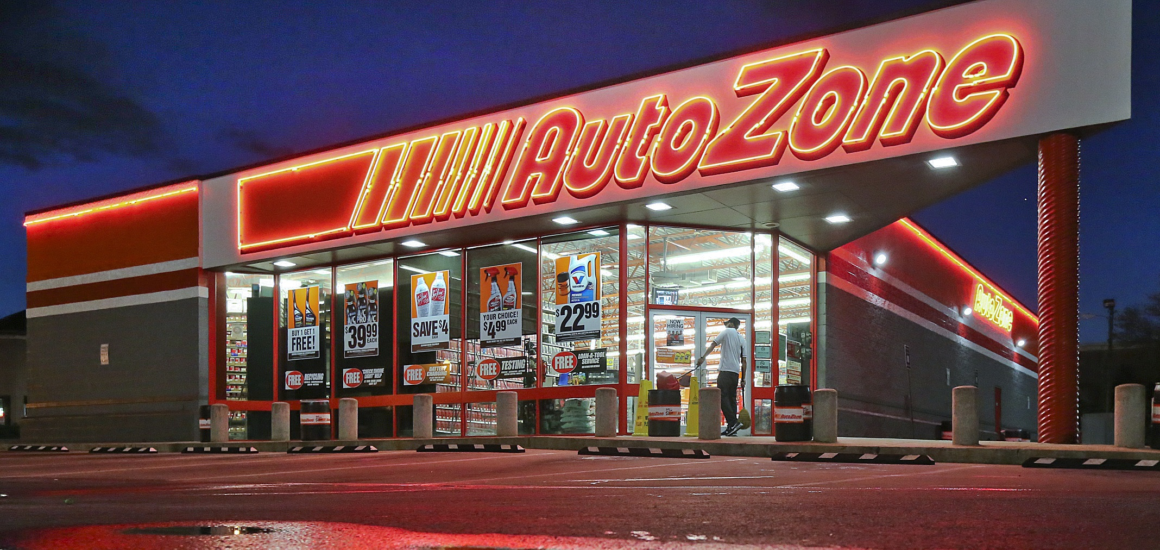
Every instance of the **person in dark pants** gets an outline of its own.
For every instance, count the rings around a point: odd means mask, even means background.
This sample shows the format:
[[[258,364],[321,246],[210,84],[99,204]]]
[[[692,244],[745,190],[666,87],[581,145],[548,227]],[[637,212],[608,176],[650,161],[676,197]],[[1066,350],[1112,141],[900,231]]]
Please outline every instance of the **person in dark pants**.
[[[717,385],[721,392],[721,407],[727,423],[721,435],[730,436],[735,435],[740,429],[737,414],[737,388],[743,384],[745,370],[747,363],[747,346],[744,338],[737,330],[740,325],[740,320],[734,317],[725,322],[725,329],[715,337],[705,354],[698,359],[698,368],[718,346],[722,347],[718,370]]]

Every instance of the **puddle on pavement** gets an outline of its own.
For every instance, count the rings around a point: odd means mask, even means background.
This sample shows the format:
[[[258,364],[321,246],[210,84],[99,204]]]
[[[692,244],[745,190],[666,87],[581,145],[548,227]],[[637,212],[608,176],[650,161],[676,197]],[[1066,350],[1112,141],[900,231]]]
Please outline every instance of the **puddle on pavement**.
[[[483,533],[432,533],[389,527],[330,522],[280,522],[235,520],[219,522],[177,522],[142,524],[103,525],[22,530],[0,534],[0,549],[108,550],[130,548],[148,550],[195,550],[225,548],[240,550],[276,548],[285,549],[315,549],[319,548],[453,550],[505,549],[510,550],[533,549],[578,550],[583,549],[651,549],[698,550],[750,548],[801,549],[805,547],[793,545],[733,545],[714,537],[697,534],[659,536],[643,531],[632,532],[630,537],[580,537]]]

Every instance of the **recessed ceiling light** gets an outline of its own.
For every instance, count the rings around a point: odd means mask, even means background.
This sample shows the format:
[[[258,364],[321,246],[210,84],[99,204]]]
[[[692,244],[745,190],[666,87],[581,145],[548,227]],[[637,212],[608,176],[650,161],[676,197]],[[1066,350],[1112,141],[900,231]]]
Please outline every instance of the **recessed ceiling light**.
[[[576,219],[566,216],[561,216],[554,219],[553,218],[553,222],[562,225],[572,225],[580,222]]]
[[[843,224],[851,221],[851,218],[844,214],[835,214],[825,218],[825,222],[826,221],[831,224]]]
[[[649,209],[655,211],[664,211],[669,210],[673,208],[672,206],[666,203],[657,201],[644,206]]]
[[[607,231],[600,229],[596,229],[598,230],[594,230],[587,232],[591,235],[596,236],[607,236],[611,234]]]
[[[440,251],[439,254],[448,257],[455,257],[460,255],[458,252],[447,250],[443,251]]]
[[[426,244],[420,241],[412,239],[412,240],[405,241],[401,243],[403,247],[404,246],[412,248],[418,248],[426,246]]]
[[[1016,342],[1016,346],[1021,348],[1025,346],[1026,344],[1026,340],[1024,339],[1020,339]]]
[[[883,253],[879,253],[874,256],[873,261],[875,265],[880,266],[884,265],[887,260],[887,256]]]
[[[776,183],[772,185],[773,189],[779,192],[788,192],[800,189],[800,188],[795,182],[789,181],[784,182]]]
[[[952,156],[935,157],[927,161],[929,166],[934,169],[943,169],[955,167],[960,165],[956,158]]]
[[[280,267],[292,267],[296,265],[295,263],[290,261],[284,260],[279,260],[274,262],[273,261],[273,265]]]

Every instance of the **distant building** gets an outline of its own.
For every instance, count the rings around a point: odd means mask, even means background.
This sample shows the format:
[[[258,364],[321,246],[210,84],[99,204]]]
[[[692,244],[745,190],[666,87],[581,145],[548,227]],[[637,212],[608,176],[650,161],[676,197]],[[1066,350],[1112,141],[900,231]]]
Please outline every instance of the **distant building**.
[[[25,415],[27,378],[26,355],[26,323],[25,310],[0,318],[0,439],[18,437],[20,421]]]

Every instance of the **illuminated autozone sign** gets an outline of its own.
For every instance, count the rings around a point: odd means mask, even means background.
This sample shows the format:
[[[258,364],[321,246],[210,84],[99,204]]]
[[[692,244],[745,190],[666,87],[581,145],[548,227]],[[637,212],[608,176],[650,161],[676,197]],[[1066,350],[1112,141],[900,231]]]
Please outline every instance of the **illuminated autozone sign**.
[[[1012,331],[1013,323],[1013,310],[1005,305],[1003,296],[997,293],[991,294],[980,282],[975,289],[973,310],[993,324],[1008,332]]]
[[[238,179],[238,248],[244,253],[323,239],[433,223],[491,212],[497,205],[506,211],[555,202],[563,192],[579,200],[596,196],[612,184],[626,191],[641,187],[649,176],[662,184],[676,184],[696,173],[704,177],[774,166],[788,153],[805,162],[821,160],[840,148],[853,155],[875,146],[894,147],[909,143],[923,124],[935,135],[952,141],[985,126],[1000,110],[1023,72],[1024,49],[1013,34],[998,33],[981,36],[949,55],[929,48],[879,60],[877,67],[829,66],[830,52],[822,47],[784,53],[744,65],[735,76],[731,95],[721,98],[696,95],[672,99],[663,91],[640,98],[637,109],[606,118],[587,119],[580,108],[564,106],[551,109],[533,121],[518,117],[443,132]],[[738,114],[722,119],[721,101],[745,102]],[[328,200],[318,201],[309,196],[324,187]]]

